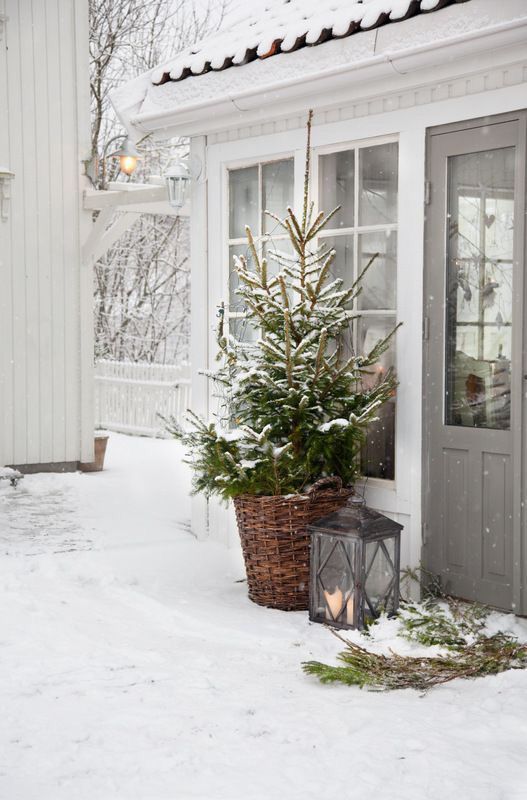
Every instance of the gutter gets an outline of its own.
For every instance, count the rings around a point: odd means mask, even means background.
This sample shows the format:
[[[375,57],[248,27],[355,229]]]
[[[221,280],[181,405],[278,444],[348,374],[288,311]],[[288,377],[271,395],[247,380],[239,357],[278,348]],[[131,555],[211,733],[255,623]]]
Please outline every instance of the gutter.
[[[238,114],[262,108],[262,102],[272,96],[273,101],[287,101],[305,94],[312,95],[316,92],[333,92],[339,86],[385,78],[403,77],[424,68],[441,66],[458,58],[527,43],[527,16],[479,30],[465,33],[450,39],[444,39],[399,51],[395,50],[372,56],[359,62],[342,64],[318,74],[303,75],[243,91],[234,95],[227,94],[217,100],[206,100],[187,106],[182,110],[148,112],[131,117],[130,123],[146,133],[171,126],[195,125],[201,120],[206,121],[209,129],[211,119],[226,115]]]

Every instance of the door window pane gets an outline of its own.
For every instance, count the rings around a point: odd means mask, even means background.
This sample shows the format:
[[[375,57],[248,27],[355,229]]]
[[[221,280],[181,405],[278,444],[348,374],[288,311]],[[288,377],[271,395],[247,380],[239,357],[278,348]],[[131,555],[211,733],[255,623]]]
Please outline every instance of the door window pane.
[[[397,234],[392,230],[365,233],[359,236],[359,271],[364,270],[372,257],[378,254],[364,276],[362,282],[362,291],[358,299],[358,308],[366,310],[379,309],[396,309],[396,256]]]
[[[282,232],[281,226],[272,218],[265,214],[266,210],[275,214],[282,220],[287,214],[287,208],[293,206],[294,192],[294,162],[292,158],[282,161],[265,164],[262,168],[262,228],[264,232],[271,233],[278,230]]]
[[[513,284],[512,275],[514,218],[513,214],[515,150],[511,147],[457,156],[449,158],[448,181],[448,241],[446,319],[446,424],[473,427],[508,429],[510,425],[510,398]]]
[[[246,237],[245,228],[247,224],[256,235],[258,231],[258,166],[231,171],[229,175],[229,238],[242,238]]]
[[[320,198],[319,207],[327,214],[335,208],[340,205],[340,209],[330,222],[331,228],[354,227],[355,223],[354,217],[355,171],[355,150],[339,152],[321,156],[319,163],[320,181]]]
[[[397,142],[365,148],[360,148],[359,226],[389,224],[397,222],[398,155],[398,147]]]
[[[378,410],[378,419],[370,425],[367,431],[366,441],[361,452],[361,471],[364,476],[391,480],[395,479],[395,397],[393,397]],[[396,321],[394,316],[369,316],[360,318],[358,333],[359,353],[369,354],[378,341],[386,337],[395,327]],[[395,366],[395,340],[392,339],[387,351],[381,355],[377,364],[369,368],[369,374],[364,376],[363,385],[366,388],[373,386],[386,372],[388,368]]]

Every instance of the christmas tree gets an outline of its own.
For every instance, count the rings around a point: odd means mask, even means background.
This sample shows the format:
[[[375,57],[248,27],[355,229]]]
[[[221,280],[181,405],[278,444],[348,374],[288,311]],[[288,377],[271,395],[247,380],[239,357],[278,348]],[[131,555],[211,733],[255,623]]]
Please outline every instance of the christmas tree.
[[[315,215],[309,194],[311,113],[309,119],[302,215],[300,219],[289,207],[285,220],[270,214],[289,236],[294,255],[270,251],[269,256],[279,268],[272,276],[266,259],[259,254],[250,229],[246,227],[250,261],[242,255],[234,260],[239,282],[237,292],[243,301],[247,322],[260,332],[253,343],[242,343],[224,332],[224,322],[221,316],[218,334],[220,368],[206,374],[213,382],[223,410],[214,421],[207,421],[188,411],[187,426],[183,429],[172,420],[168,428],[184,443],[194,472],[193,491],[228,499],[242,494],[263,495],[285,495],[304,492],[318,478],[338,475],[347,486],[357,478],[358,458],[368,425],[375,420],[380,406],[395,392],[396,381],[392,371],[372,377],[374,368],[394,332],[380,341],[368,354],[357,354],[345,344],[357,316],[352,307],[361,291],[361,281],[373,258],[351,288],[344,288],[342,278],[333,279],[330,271],[336,252],[324,244],[316,245],[318,235],[338,209]]]

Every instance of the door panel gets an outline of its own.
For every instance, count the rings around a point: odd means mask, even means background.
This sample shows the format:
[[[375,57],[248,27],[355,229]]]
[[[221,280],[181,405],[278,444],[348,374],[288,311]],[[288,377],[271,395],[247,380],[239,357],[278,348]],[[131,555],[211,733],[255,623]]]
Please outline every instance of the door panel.
[[[514,568],[516,554],[521,552],[522,479],[521,468],[524,433],[522,425],[523,337],[523,238],[525,150],[524,119],[512,119],[433,131],[429,137],[428,166],[431,189],[426,228],[425,305],[429,334],[425,347],[424,469],[425,479],[424,513],[427,533],[424,551],[425,566],[440,577],[446,592],[506,609],[517,607],[521,576]]]

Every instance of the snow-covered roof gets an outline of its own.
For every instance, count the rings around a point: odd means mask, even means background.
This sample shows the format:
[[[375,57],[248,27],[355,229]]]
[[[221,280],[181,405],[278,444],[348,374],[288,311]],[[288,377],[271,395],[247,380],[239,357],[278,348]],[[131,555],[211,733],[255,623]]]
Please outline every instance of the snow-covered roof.
[[[418,14],[434,11],[449,5],[470,0],[325,0],[267,0],[263,7],[256,6],[238,16],[225,28],[205,39],[154,70],[151,75],[152,82],[157,85],[235,66],[241,66],[257,59],[265,59],[280,53],[289,53],[306,46],[319,45],[332,39],[342,38],[390,23],[402,21]]]
[[[400,90],[430,79],[446,82],[466,72],[466,58],[478,63],[495,53],[497,58],[517,60],[519,52],[524,53],[527,39],[527,0],[380,0],[316,0],[324,11],[314,14],[315,0],[260,0],[269,10],[266,21],[267,40],[263,38],[264,25],[252,26],[255,16],[254,0],[245,0],[251,10],[237,17],[225,32],[219,32],[165,65],[143,74],[113,91],[111,98],[119,118],[135,142],[150,133],[160,138],[201,135],[259,121],[304,113],[314,103],[318,112],[325,106],[334,108],[351,97],[358,104],[391,89]],[[296,28],[291,21],[288,38],[285,34],[285,14],[295,11]],[[242,67],[242,40],[251,51]],[[251,28],[260,31],[255,40],[243,39]],[[232,69],[226,62],[226,47],[232,54]],[[285,51],[284,47],[294,47],[293,36],[298,49]],[[234,53],[233,42],[239,42],[238,50]],[[353,24],[349,21],[360,15]]]

